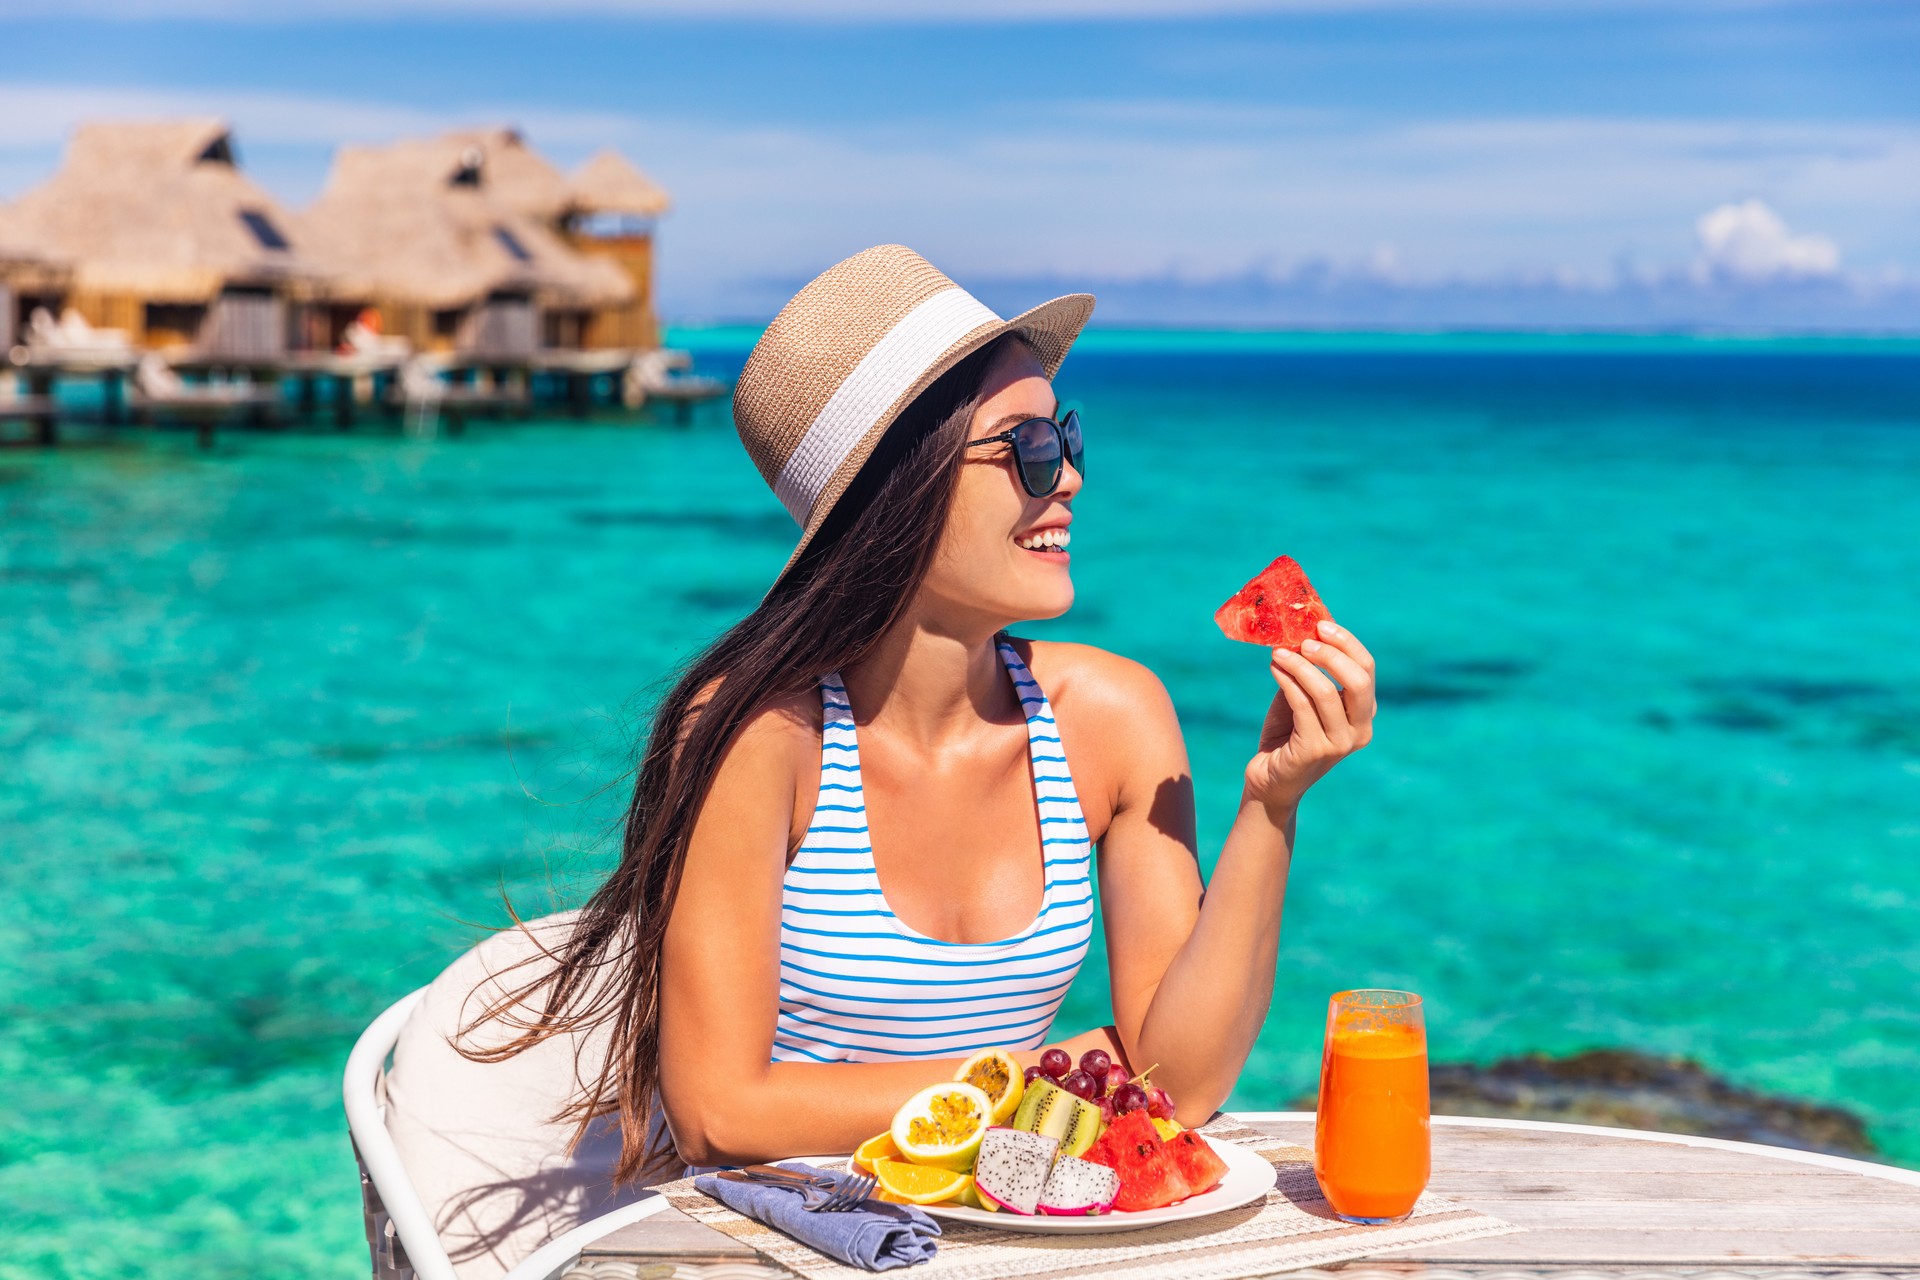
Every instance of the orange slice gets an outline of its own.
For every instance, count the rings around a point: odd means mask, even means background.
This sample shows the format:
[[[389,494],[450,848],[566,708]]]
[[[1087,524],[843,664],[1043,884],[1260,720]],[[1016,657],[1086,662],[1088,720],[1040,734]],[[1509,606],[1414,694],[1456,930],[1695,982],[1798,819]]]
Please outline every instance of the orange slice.
[[[851,1164],[862,1173],[874,1174],[874,1163],[881,1159],[898,1160],[905,1159],[893,1140],[890,1132],[884,1132],[863,1142],[852,1155]]]
[[[972,1183],[971,1175],[950,1170],[914,1164],[899,1160],[882,1158],[875,1162],[873,1172],[880,1185],[880,1199],[904,1204],[928,1204],[955,1198]]]

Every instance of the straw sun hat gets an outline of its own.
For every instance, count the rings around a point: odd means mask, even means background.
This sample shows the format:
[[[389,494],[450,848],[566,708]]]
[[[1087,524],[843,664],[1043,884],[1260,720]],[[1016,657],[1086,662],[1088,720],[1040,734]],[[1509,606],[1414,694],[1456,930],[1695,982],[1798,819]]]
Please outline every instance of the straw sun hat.
[[[963,358],[1005,334],[1021,335],[1052,379],[1092,311],[1095,299],[1088,294],[1065,294],[1005,321],[912,250],[894,244],[868,249],[833,266],[802,288],[777,315],[756,345],[737,382],[732,406],[736,429],[761,474],[803,532],[781,576],[798,560],[896,417],[918,394]]]

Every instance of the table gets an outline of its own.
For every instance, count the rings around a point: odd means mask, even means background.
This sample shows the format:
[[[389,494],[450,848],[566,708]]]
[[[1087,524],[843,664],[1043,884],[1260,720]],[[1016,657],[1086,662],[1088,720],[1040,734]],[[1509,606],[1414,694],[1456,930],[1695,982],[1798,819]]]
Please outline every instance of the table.
[[[1586,1126],[1435,1116],[1433,1191],[1526,1229],[1521,1233],[1383,1255],[1376,1260],[1284,1273],[1305,1280],[1451,1280],[1511,1280],[1645,1277],[1672,1280],[1732,1277],[1872,1279],[1879,1276],[1920,1276],[1920,1172],[1752,1144]],[[749,1280],[786,1274],[726,1252],[729,1239],[649,1200],[570,1233],[515,1268],[508,1280],[632,1280],[672,1275],[677,1280]],[[1242,1113],[1245,1123],[1309,1148],[1313,1137],[1312,1113]]]

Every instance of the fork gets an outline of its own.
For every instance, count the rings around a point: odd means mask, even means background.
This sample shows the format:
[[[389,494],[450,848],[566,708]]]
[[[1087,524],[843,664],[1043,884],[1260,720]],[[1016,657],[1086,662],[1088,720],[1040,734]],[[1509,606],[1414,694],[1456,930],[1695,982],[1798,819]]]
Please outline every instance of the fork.
[[[849,1174],[836,1184],[823,1200],[803,1206],[808,1212],[840,1212],[858,1209],[868,1200],[877,1186],[877,1180],[871,1176],[860,1174]],[[809,1189],[816,1195],[820,1193],[820,1189],[816,1186]]]
[[[724,1172],[720,1176],[724,1178],[792,1189],[801,1194],[805,1212],[838,1212],[856,1209],[871,1197],[878,1181],[869,1175],[847,1174],[836,1180],[814,1177],[791,1171],[769,1169],[764,1172],[753,1170],[736,1170]]]

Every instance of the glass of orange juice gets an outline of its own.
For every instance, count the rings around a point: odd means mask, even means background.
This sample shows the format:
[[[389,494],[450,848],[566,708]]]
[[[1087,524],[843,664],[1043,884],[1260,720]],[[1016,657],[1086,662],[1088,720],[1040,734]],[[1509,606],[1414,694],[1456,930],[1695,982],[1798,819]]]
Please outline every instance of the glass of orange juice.
[[[1316,1124],[1314,1163],[1319,1186],[1336,1214],[1347,1221],[1371,1224],[1399,1221],[1409,1214],[1430,1176],[1430,1121],[1427,1046],[1421,997],[1411,992],[1370,989],[1338,992],[1330,998]]]

